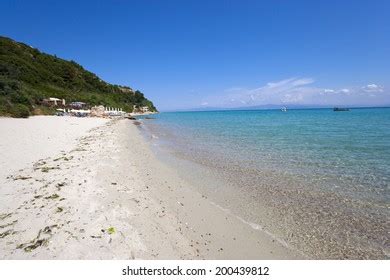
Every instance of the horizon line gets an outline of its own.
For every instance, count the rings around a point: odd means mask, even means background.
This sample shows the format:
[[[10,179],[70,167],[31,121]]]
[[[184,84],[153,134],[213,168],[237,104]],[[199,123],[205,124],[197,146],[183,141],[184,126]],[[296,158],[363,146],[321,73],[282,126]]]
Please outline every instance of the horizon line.
[[[202,109],[198,108],[184,109],[160,110],[159,111],[160,113],[177,112],[202,112],[225,111],[254,111],[275,110],[279,110],[282,108],[261,108],[241,107],[237,107],[235,108],[212,108],[208,109],[206,108]],[[305,107],[299,108],[295,107],[289,108],[287,106],[283,106],[281,107],[285,107],[289,110],[302,110],[325,109],[342,108],[355,109],[361,109],[386,108],[390,108],[390,104],[386,105],[362,106],[359,105],[347,106],[331,106]],[[295,105],[298,106],[304,106],[302,105]],[[258,105],[261,106],[263,105]]]

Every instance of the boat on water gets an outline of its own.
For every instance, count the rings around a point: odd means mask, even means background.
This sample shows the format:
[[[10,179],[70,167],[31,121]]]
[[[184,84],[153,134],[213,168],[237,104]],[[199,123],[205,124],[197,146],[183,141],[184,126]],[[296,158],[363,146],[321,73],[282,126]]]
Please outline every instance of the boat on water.
[[[287,108],[286,107],[282,107],[281,110],[283,112],[287,112]]]
[[[334,111],[348,111],[351,109],[347,108],[334,107],[333,110]]]

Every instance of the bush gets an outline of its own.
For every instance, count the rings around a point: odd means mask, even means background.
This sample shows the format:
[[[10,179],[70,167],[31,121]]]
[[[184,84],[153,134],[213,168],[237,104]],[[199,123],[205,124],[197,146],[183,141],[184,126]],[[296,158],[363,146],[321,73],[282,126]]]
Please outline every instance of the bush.
[[[24,105],[20,104],[15,104],[11,109],[11,116],[15,118],[28,118],[30,115],[30,111],[28,107]]]

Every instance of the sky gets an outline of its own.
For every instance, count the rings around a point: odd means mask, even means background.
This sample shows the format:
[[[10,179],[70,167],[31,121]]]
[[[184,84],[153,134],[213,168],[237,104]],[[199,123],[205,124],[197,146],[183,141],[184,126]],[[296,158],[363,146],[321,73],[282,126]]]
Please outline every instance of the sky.
[[[0,35],[12,38],[62,58],[74,60],[106,81],[115,84],[127,85],[142,92],[153,101],[159,110],[175,110],[195,108],[229,108],[273,104],[329,105],[334,106],[347,105],[371,106],[390,105],[390,1],[384,0],[356,1],[316,1],[250,0],[224,1],[149,0],[131,1],[120,0],[102,1],[44,1],[0,0]]]

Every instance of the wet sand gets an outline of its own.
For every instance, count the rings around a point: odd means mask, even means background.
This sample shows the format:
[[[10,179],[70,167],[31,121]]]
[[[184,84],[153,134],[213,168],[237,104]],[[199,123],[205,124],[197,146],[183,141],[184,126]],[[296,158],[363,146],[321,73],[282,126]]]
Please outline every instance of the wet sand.
[[[91,119],[91,128],[81,124],[85,119],[71,118],[72,126],[61,126],[64,120],[55,117],[53,123],[62,129],[56,129],[53,137],[61,136],[61,143],[48,139],[45,130],[40,131],[40,135],[22,143],[26,154],[34,154],[23,161],[9,165],[3,160],[1,165],[0,192],[0,259],[295,259],[304,257],[284,246],[267,234],[254,228],[222,208],[206,195],[192,186],[174,169],[163,163],[157,158],[132,120],[106,120]],[[12,137],[27,139],[26,130],[20,128],[17,133],[8,132],[9,127],[15,129],[20,125],[16,119],[13,126],[2,125],[11,119],[0,119],[1,135],[7,135],[6,140],[2,139],[0,145],[2,154],[7,154],[7,160],[12,162],[23,155],[19,149],[12,148]],[[42,124],[33,118],[27,120],[29,134]],[[84,127],[76,133],[68,133],[67,129],[80,126]],[[44,153],[35,147],[48,147]],[[49,117],[40,117],[43,122]]]

